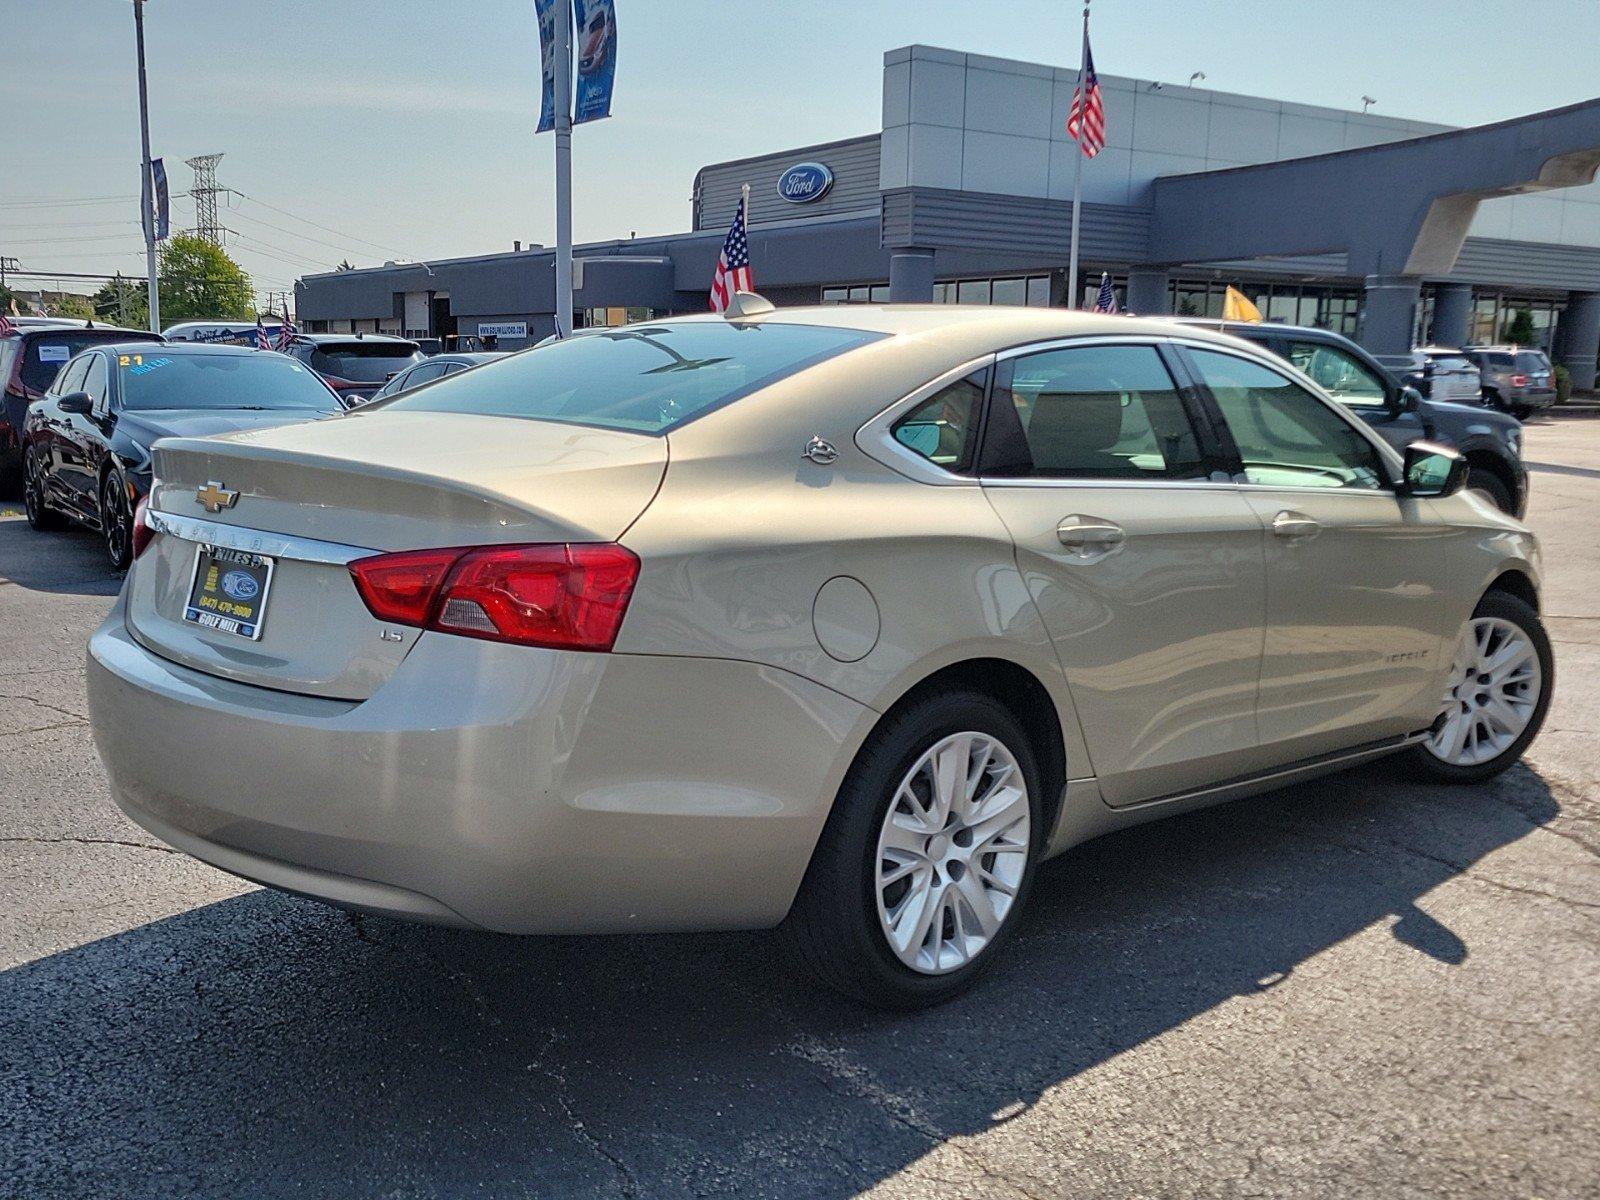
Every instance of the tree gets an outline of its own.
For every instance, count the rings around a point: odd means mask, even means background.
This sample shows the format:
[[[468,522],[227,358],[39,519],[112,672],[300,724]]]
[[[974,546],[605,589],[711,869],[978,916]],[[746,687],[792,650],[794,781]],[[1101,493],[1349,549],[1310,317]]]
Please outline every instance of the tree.
[[[221,247],[193,234],[177,234],[168,240],[161,249],[158,276],[161,316],[164,323],[198,319],[247,319],[254,313],[254,290],[249,276]]]
[[[142,328],[148,325],[147,284],[118,276],[104,284],[91,298],[97,320],[116,324],[131,328]]]
[[[341,260],[336,269],[338,272],[346,272],[355,270],[355,265],[346,258]]]
[[[56,299],[47,303],[51,316],[84,319],[95,319],[96,313],[89,297],[70,293],[56,295]]]
[[[11,315],[11,306],[16,297],[9,287],[0,285],[0,313]]]
[[[1503,337],[1505,341],[1518,345],[1534,345],[1538,341],[1531,311],[1526,308],[1519,308],[1505,327]]]

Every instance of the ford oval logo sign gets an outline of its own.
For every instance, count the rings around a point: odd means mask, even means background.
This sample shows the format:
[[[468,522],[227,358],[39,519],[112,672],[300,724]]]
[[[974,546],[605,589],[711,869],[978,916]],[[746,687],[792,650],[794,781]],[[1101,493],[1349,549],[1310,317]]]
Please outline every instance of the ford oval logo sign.
[[[232,571],[223,576],[221,583],[222,589],[235,600],[246,601],[254,598],[259,591],[259,584],[249,573],[241,571]]]
[[[817,162],[804,162],[790,167],[780,177],[777,187],[778,193],[784,200],[798,204],[814,202],[828,193],[834,183],[834,174],[828,166]]]

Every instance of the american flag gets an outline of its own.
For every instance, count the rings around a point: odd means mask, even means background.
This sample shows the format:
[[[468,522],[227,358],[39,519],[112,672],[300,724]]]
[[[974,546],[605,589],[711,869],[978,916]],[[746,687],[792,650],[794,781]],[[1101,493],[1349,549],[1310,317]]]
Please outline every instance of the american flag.
[[[741,199],[720,255],[716,272],[710,288],[710,307],[712,311],[721,312],[727,309],[736,291],[754,291],[754,281],[749,254],[744,201]]]
[[[1114,289],[1107,273],[1103,272],[1099,290],[1093,311],[1103,313],[1115,313],[1119,311]]]
[[[0,313],[0,337],[9,336],[17,332],[16,328],[5,313]]]
[[[257,350],[268,350],[272,348],[262,321],[262,317],[258,314],[257,322],[254,334],[254,345]]]
[[[285,307],[280,328],[277,336],[275,348],[279,351],[286,351],[290,345],[297,331],[290,319]]]
[[[1085,157],[1092,158],[1105,147],[1105,115],[1102,90],[1093,63],[1086,36],[1084,49],[1085,61],[1081,84],[1075,91],[1066,127],[1069,136],[1077,140]]]

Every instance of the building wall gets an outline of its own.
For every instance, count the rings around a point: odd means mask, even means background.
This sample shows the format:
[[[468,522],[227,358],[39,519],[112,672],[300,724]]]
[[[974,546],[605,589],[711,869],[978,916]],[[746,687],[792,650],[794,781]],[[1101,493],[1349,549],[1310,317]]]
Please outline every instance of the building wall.
[[[725,230],[731,222],[743,183],[751,185],[750,224],[877,213],[879,201],[879,137],[875,134],[708,166],[700,170],[695,177],[692,229]],[[806,203],[793,203],[782,198],[776,189],[780,177],[789,167],[810,160],[828,165],[834,176],[833,188],[820,199]]]
[[[1065,130],[1078,70],[913,45],[884,55],[880,173],[883,188],[926,187],[1070,201],[1079,153]],[[1106,149],[1083,165],[1083,196],[1088,203],[1145,205],[1155,176],[1206,171],[1357,148],[1445,131],[1453,126],[1102,74],[1107,120]],[[1483,202],[1470,232],[1477,237],[1600,247],[1600,188],[1600,184]]]

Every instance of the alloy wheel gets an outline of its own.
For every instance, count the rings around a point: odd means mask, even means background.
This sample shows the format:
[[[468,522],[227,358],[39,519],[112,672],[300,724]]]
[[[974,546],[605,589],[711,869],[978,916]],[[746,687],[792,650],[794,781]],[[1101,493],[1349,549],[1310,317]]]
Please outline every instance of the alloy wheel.
[[[1543,680],[1538,654],[1528,635],[1513,622],[1497,617],[1475,617],[1469,622],[1455,656],[1439,718],[1426,745],[1434,757],[1454,766],[1472,767],[1496,758],[1514,744],[1527,728],[1537,708]]]
[[[43,480],[37,464],[37,450],[30,446],[24,462],[24,504],[26,516],[33,525],[37,526],[41,523],[46,511],[43,490]]]
[[[132,535],[131,522],[131,510],[126,490],[114,475],[107,478],[102,488],[101,505],[101,523],[108,553],[114,567],[121,569],[129,562]]]
[[[885,816],[878,841],[874,884],[881,929],[897,959],[923,974],[945,974],[971,963],[990,943],[1013,908],[1028,862],[1031,815],[1026,780],[1013,753],[996,738],[980,732],[963,732],[944,737],[921,755],[899,783]]]

